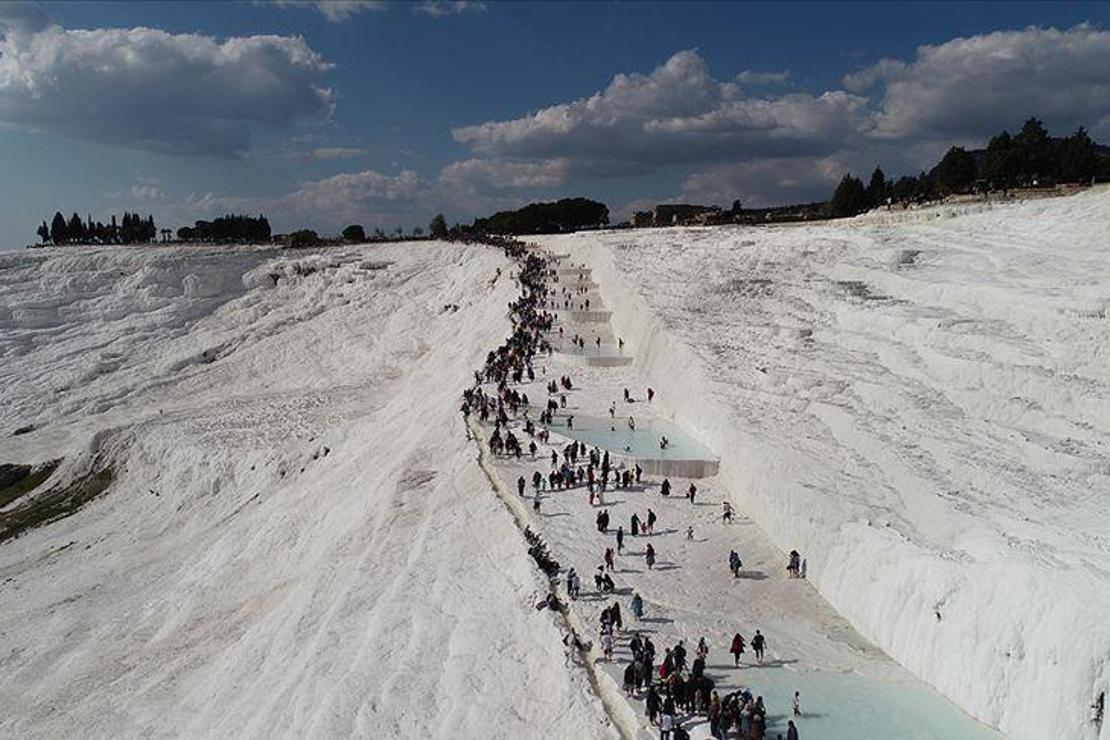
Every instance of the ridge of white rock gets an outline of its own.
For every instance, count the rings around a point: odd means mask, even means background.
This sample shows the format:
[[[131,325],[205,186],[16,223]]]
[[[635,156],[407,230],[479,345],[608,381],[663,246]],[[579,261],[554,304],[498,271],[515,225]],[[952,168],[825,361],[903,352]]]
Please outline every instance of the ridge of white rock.
[[[245,248],[58,249],[0,256],[0,462],[35,462],[62,456],[75,461],[98,450],[116,474],[109,490],[70,516],[0,545],[0,736],[177,736],[604,737],[609,727],[583,675],[565,670],[559,631],[548,613],[535,611],[528,595],[544,588],[519,534],[475,464],[458,412],[459,394],[487,351],[510,330],[504,307],[515,295],[504,256],[486,247],[425,243],[300,252]],[[28,423],[36,430],[13,438],[10,431]]]
[[[1110,273],[1110,193],[1103,191],[1032,203],[916,213],[903,217],[874,214],[847,222],[768,228],[648,230],[586,233],[542,239],[544,245],[592,267],[618,331],[635,350],[635,368],[654,381],[671,418],[722,455],[722,478],[737,500],[783,550],[795,547],[808,554],[810,579],[826,599],[869,639],[975,716],[1016,738],[1110,738],[1110,722],[1095,723],[1093,707],[1110,685],[1110,498],[1110,381],[1107,277]]]

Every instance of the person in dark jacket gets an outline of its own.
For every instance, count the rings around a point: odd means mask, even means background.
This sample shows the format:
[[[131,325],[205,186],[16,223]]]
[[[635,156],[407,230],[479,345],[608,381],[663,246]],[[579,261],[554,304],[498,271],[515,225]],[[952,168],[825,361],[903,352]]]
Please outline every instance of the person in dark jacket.
[[[661,707],[661,701],[659,695],[655,690],[654,686],[649,686],[645,701],[645,705],[650,724],[656,724]]]
[[[740,655],[744,652],[745,646],[744,640],[740,633],[737,632],[732,639],[730,647],[730,651],[734,656],[734,666],[738,667],[739,663]]]

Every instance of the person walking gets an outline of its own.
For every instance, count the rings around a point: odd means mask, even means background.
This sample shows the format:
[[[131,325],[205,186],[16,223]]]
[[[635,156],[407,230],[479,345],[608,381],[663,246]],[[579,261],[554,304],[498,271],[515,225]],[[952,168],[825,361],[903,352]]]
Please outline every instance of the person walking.
[[[635,618],[639,621],[642,621],[644,612],[643,607],[643,601],[641,596],[636,592],[634,592],[631,599],[630,609]]]
[[[674,727],[674,715],[664,711],[660,718],[660,740],[671,740],[672,731]]]
[[[616,537],[617,547],[617,553],[622,555],[623,551],[623,545],[624,537],[623,526],[618,526]]]
[[[654,534],[654,524],[656,523],[657,519],[655,512],[649,508],[647,515],[647,530],[649,534]]]
[[[654,685],[649,685],[647,694],[645,700],[645,706],[650,724],[657,724],[659,714],[661,709],[662,701],[655,689]]]
[[[655,550],[649,542],[645,551],[645,561],[650,571],[653,567],[656,561],[656,557]]]
[[[797,728],[793,720],[789,720],[788,722],[786,740],[799,740],[800,736]]]
[[[729,651],[734,657],[734,666],[739,668],[740,655],[744,652],[745,646],[744,640],[740,633],[738,632],[734,634],[731,642]]]
[[[758,661],[762,665],[764,653],[766,646],[766,640],[759,630],[757,629],[751,641],[751,645]]]

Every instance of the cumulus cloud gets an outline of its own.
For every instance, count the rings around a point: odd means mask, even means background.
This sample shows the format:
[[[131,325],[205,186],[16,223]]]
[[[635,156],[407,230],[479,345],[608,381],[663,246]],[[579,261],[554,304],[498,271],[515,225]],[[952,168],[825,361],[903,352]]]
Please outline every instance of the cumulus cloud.
[[[736,199],[740,199],[746,207],[762,207],[785,203],[814,201],[826,198],[851,165],[838,155],[814,158],[806,157],[765,159],[717,164],[688,176],[683,184],[682,199],[693,202],[713,203],[726,206]]]
[[[151,28],[70,30],[41,20],[1,16],[0,24],[0,122],[77,139],[169,154],[236,156],[249,149],[251,131],[256,127],[286,125],[294,121],[327,119],[332,113],[335,98],[323,79],[330,67],[302,38],[265,35],[220,39],[198,34],[173,34]]]
[[[844,91],[832,91],[819,95],[797,93],[775,98],[745,97],[736,83],[718,81],[710,73],[703,59],[694,51],[682,51],[649,74],[617,74],[606,89],[586,98],[546,108],[530,115],[506,121],[495,121],[454,129],[455,140],[488,157],[537,159],[566,158],[582,171],[625,174],[631,169],[648,170],[671,164],[731,158],[752,159],[761,157],[829,153],[867,126],[866,99]]]
[[[426,221],[433,205],[434,189],[413,171],[405,170],[393,175],[371,170],[343,173],[320,179],[303,181],[287,192],[271,196],[247,196],[223,195],[210,192],[201,194],[194,193],[166,205],[163,209],[174,223],[190,223],[198,219],[208,219],[225,212],[260,213],[267,214],[276,231],[309,228],[335,232],[351,222],[388,227],[399,225],[412,226]]]
[[[414,13],[437,18],[471,12],[483,12],[487,10],[486,3],[469,0],[424,0],[415,5],[413,9]]]
[[[331,22],[341,22],[365,11],[376,11],[385,10],[389,5],[383,0],[273,0],[273,4],[283,8],[309,8],[318,12]]]
[[[381,210],[383,206],[395,207],[399,203],[412,201],[424,187],[415,171],[405,170],[396,175],[388,175],[372,170],[353,173],[343,173],[319,180],[302,182],[297,189],[283,198],[283,204],[307,214],[324,214],[370,212]]]
[[[985,137],[1003,128],[1016,128],[1030,115],[1037,115],[1052,129],[1067,130],[1083,124],[1104,135],[1110,135],[1110,33],[1084,24],[1070,29],[1032,28],[953,39],[940,45],[920,47],[911,61],[886,59],[846,77],[845,84],[858,92],[879,85],[883,92],[875,116],[874,136],[893,139]]]
[[[164,191],[156,185],[148,183],[141,183],[132,186],[128,191],[111,192],[106,194],[109,199],[116,200],[125,200],[149,203],[165,202],[169,198]]]
[[[449,188],[457,188],[467,190],[495,190],[511,188],[548,188],[560,185],[566,181],[569,169],[569,161],[565,159],[556,159],[532,162],[499,161],[479,159],[468,159],[449,164],[442,169],[440,175],[440,183]]]
[[[684,196],[725,204],[738,197],[754,205],[824,197],[846,170],[865,177],[877,163],[884,165],[888,175],[911,173],[932,165],[949,145],[983,146],[987,137],[1005,128],[1016,129],[1031,114],[1039,117],[1056,133],[1087,125],[1096,139],[1110,137],[1110,33],[1082,24],[1067,30],[1035,28],[991,33],[920,47],[910,59],[885,59],[845,76],[842,90],[751,92],[787,83],[788,71],[743,70],[729,78],[716,78],[696,51],[680,51],[650,73],[617,74],[606,87],[591,95],[506,120],[493,120],[452,130],[453,137],[476,155],[449,174],[463,182],[512,182],[508,169],[493,174],[500,162],[527,173],[525,166],[559,161],[563,180],[605,176],[626,176],[685,169]]]
[[[781,84],[786,82],[789,77],[789,71],[766,71],[744,70],[738,74],[736,78],[739,83],[747,85],[760,85]]]
[[[309,150],[303,155],[311,159],[324,160],[357,158],[366,156],[368,153],[366,149],[354,147],[320,147]]]

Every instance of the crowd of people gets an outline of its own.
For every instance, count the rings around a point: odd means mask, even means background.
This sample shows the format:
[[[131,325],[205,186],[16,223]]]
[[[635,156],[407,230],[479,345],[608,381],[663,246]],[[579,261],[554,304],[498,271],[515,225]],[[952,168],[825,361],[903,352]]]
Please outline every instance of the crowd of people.
[[[658,654],[650,636],[633,627],[625,634],[620,604],[612,598],[617,592],[615,559],[625,552],[625,531],[622,524],[615,530],[615,547],[606,546],[594,575],[595,598],[608,600],[599,615],[598,646],[604,661],[613,661],[619,636],[627,639],[628,657],[623,673],[624,690],[630,698],[642,699],[649,722],[659,729],[661,740],[683,740],[689,736],[682,723],[703,716],[714,739],[732,734],[746,740],[766,737],[768,721],[763,699],[744,687],[721,695],[714,680],[705,672],[709,646],[702,636],[690,660],[684,640]],[[525,453],[536,460],[537,443],[550,443],[549,433],[531,421],[529,398],[517,385],[535,380],[536,359],[552,351],[545,335],[556,327],[559,308],[589,310],[589,301],[582,286],[560,286],[558,268],[520,242],[499,239],[498,244],[519,266],[520,297],[508,305],[513,331],[503,344],[489,353],[472,386],[465,391],[461,411],[493,426],[488,441],[491,452],[520,460]],[[590,506],[599,507],[594,522],[599,533],[609,536],[612,521],[603,497],[608,488],[624,489],[640,485],[643,472],[639,465],[613,464],[608,451],[574,441],[550,449],[550,471],[535,470],[531,476],[533,508],[538,511],[542,493],[585,488]],[[573,428],[573,415],[567,412],[567,393],[575,389],[570,375],[545,381],[548,399],[537,420],[551,427],[557,414],[565,414],[566,427]],[[648,506],[645,515],[631,513],[628,534],[636,538],[654,536],[657,514]],[[571,599],[581,598],[581,579],[573,567],[565,575],[566,590]],[[645,603],[641,595],[633,591],[627,608],[638,624],[644,619]],[[762,663],[768,641],[757,629],[749,642],[757,663]],[[729,646],[736,667],[749,644],[738,631]],[[788,566],[790,577],[804,577],[805,562],[792,550]],[[658,559],[653,541],[647,541],[643,549],[644,563],[652,571]],[[565,641],[569,651],[588,652],[591,647],[569,633]],[[729,567],[734,577],[740,577],[742,562],[736,550],[729,553]],[[522,474],[516,481],[517,494],[523,498],[529,481]],[[792,719],[787,726],[787,740],[798,740],[798,731]],[[685,495],[693,503],[699,489],[691,481]],[[732,522],[732,506],[725,501],[722,521]],[[659,493],[670,496],[672,483],[664,478]],[[800,716],[800,696],[794,695],[794,716]],[[623,390],[625,403],[636,402],[627,388]],[[576,333],[571,342],[580,347],[585,343]],[[521,427],[528,440],[526,447],[518,433]],[[650,402],[656,393],[649,387],[646,396]],[[629,415],[628,426],[635,430],[635,419]],[[664,436],[659,444],[665,449],[670,443]]]

